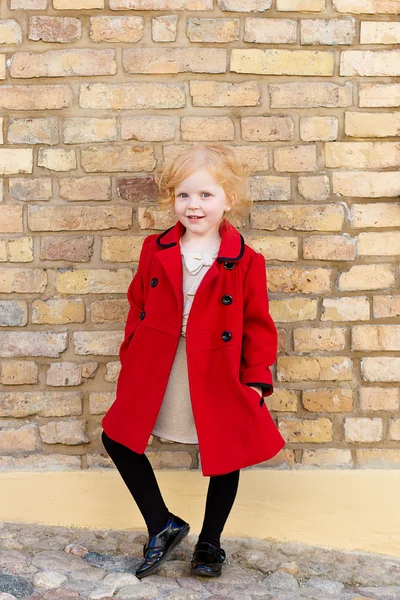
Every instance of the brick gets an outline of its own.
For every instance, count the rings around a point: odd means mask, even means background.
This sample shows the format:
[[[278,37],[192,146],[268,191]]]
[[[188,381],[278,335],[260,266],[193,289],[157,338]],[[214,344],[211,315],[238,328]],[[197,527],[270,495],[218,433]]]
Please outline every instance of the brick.
[[[21,27],[18,22],[14,19],[0,19],[0,37],[1,43],[7,45],[18,44],[22,42],[22,32]]]
[[[125,323],[128,313],[129,305],[126,299],[112,299],[108,300],[104,300],[94,301],[90,306],[91,319],[93,323]]]
[[[277,0],[276,7],[277,11],[288,11],[311,12],[319,12],[325,10],[325,0]]]
[[[268,273],[269,277],[269,291],[273,293],[277,292],[281,293],[300,294],[312,294],[325,293],[329,292],[331,288],[330,279],[330,273],[329,269],[321,268],[287,267],[269,267]]]
[[[123,43],[135,43],[139,41],[143,38],[144,25],[144,21],[143,17],[135,16],[95,16],[90,18],[90,35],[91,41],[96,42]]]
[[[132,74],[175,74],[180,72],[211,73],[226,73],[226,60],[227,52],[225,49],[203,48],[164,48],[156,47],[154,48],[144,48],[122,49],[122,60],[124,72]]]
[[[286,236],[285,237],[277,236],[262,236],[262,239],[258,236],[246,236],[246,243],[258,252],[261,252],[265,257],[268,260],[296,261],[298,258],[298,238]]]
[[[0,333],[0,356],[5,357],[36,356],[59,357],[61,352],[65,351],[67,344],[67,332],[60,333],[48,332],[33,332],[23,331],[21,332],[14,332]]]
[[[12,268],[6,268],[4,269],[0,269],[0,293],[10,293],[14,292],[19,293],[31,293],[42,292],[45,290],[47,283],[47,275],[45,269],[33,268],[28,269]]]
[[[22,173],[32,173],[33,169],[33,153],[32,149],[22,149],[0,148],[0,174],[7,175]]]
[[[281,300],[275,300],[271,299],[269,302],[269,307],[271,315],[274,321],[278,323],[304,321],[311,321],[317,319],[317,313],[318,305],[316,300],[299,298],[288,298]]]
[[[53,0],[53,8],[57,10],[74,10],[104,8],[104,0]]]
[[[356,296],[354,297],[326,298],[322,300],[322,306],[321,321],[351,322],[352,321],[368,321],[370,317],[369,299],[364,296]]]
[[[121,118],[121,139],[126,140],[132,139],[138,141],[167,141],[175,139],[175,119],[171,117],[153,116],[137,117]]]
[[[100,147],[92,146],[81,148],[81,161],[82,167],[85,172],[104,172],[139,171],[152,171],[156,164],[153,147],[116,145],[110,146],[101,145]]]
[[[370,198],[391,197],[396,197],[400,195],[400,173],[396,172],[362,172],[352,171],[351,173],[337,172],[332,173],[333,192],[338,195],[361,198],[366,197]]]
[[[365,21],[360,23],[360,44],[383,44],[387,45],[400,43],[400,23],[396,22],[379,22]]]
[[[192,464],[192,458],[189,452],[179,451],[153,451],[151,450],[146,453],[148,457],[153,469],[157,470],[162,469],[189,469]]]
[[[300,136],[303,141],[325,141],[336,140],[338,136],[338,120],[336,117],[322,116],[314,116],[310,117],[300,117]]]
[[[22,207],[20,206],[5,205],[0,207],[0,233],[19,233],[23,231],[23,218]]]
[[[178,15],[161,15],[163,16],[153,17],[152,20],[152,40],[155,42],[170,42],[176,40],[177,33]]]
[[[192,98],[193,106],[225,107],[228,106],[256,106],[260,104],[261,93],[259,82],[255,81],[248,81],[237,83],[210,81],[201,80],[199,81],[193,80],[189,82],[189,91]]]
[[[286,230],[291,229],[303,231],[341,231],[345,220],[345,216],[343,207],[339,205],[328,205],[308,206],[300,204],[298,205],[274,206],[264,206],[257,204],[252,207],[250,217],[251,227],[261,229],[274,230],[281,229]]]
[[[360,228],[373,227],[377,228],[384,227],[396,227],[400,226],[400,213],[398,203],[375,203],[373,204],[356,204],[352,206],[352,224],[354,229]]]
[[[59,194],[61,198],[71,201],[85,201],[89,200],[106,201],[111,199],[111,178],[104,176],[90,176],[86,177],[71,178],[67,177],[59,179]]]
[[[351,455],[351,451],[346,449],[325,448],[325,449],[312,450],[304,449],[302,457],[302,464],[306,466],[312,466],[325,468],[328,467],[345,467],[347,468],[353,466],[353,461]]]
[[[163,230],[174,225],[176,222],[171,213],[155,206],[139,206],[137,210],[137,216],[138,224],[140,229],[154,229]]]
[[[2,364],[1,376],[0,381],[3,385],[13,385],[34,384],[38,383],[38,367],[36,363],[31,361],[11,361]]]
[[[158,188],[153,177],[149,176],[148,177],[144,176],[137,177],[117,178],[116,184],[117,194],[120,199],[135,203],[144,202],[155,202],[158,195]]]
[[[313,171],[317,170],[317,157],[315,145],[299,145],[292,147],[283,147],[274,149],[274,167],[277,172],[292,172]]]
[[[101,260],[108,262],[138,262],[140,252],[143,242],[143,236],[117,236],[112,236],[102,238],[101,255]]]
[[[72,262],[88,262],[93,254],[93,246],[94,240],[93,236],[68,236],[46,237],[45,236],[40,239],[41,246],[40,251],[41,251],[40,256],[42,260],[62,260]]]
[[[51,392],[35,391],[33,392],[10,392],[0,393],[0,416],[21,418],[36,415],[42,417],[59,417],[82,414],[82,393],[74,391],[66,392]]]
[[[29,202],[33,200],[50,200],[52,194],[51,177],[33,177],[32,179],[23,177],[13,177],[8,180],[8,192],[11,198],[15,198],[17,200],[27,201]]]
[[[10,10],[45,10],[47,7],[47,0],[9,0],[9,6]]]
[[[269,396],[266,400],[268,404],[268,408],[270,411],[289,412],[297,412],[298,396],[298,392],[294,390],[289,390],[282,388],[275,388],[273,395]]]
[[[73,94],[69,86],[65,85],[5,85],[0,87],[0,108],[7,110],[51,110],[67,108],[72,105]]]
[[[356,451],[357,465],[362,468],[382,469],[395,467],[398,468],[400,464],[400,450],[394,449],[357,449]]]
[[[356,256],[356,251],[355,242],[357,241],[346,234],[343,235],[315,236],[303,238],[303,258],[310,260],[344,261],[353,261]]]
[[[38,157],[38,165],[53,171],[64,172],[76,169],[77,166],[75,150],[71,149],[57,148],[39,148]]]
[[[70,43],[82,38],[82,28],[80,20],[72,17],[33,16],[32,16],[29,19],[28,39],[35,40],[42,40],[45,42]]]
[[[43,443],[50,444],[56,444],[60,443],[70,445],[76,445],[84,443],[89,443],[90,441],[86,431],[86,421],[82,420],[73,420],[71,421],[67,420],[65,421],[57,421],[49,422],[39,427],[40,436]]]
[[[217,4],[221,11],[247,12],[262,12],[271,8],[272,0],[217,0]]]
[[[160,108],[184,108],[186,101],[183,84],[143,83],[127,83],[121,84],[91,83],[81,85],[80,90],[79,103],[81,108],[124,110]]]
[[[353,390],[341,388],[331,388],[329,389],[319,388],[314,390],[304,390],[302,394],[302,402],[304,409],[310,412],[328,412],[332,413],[339,412],[351,412],[353,409]]]
[[[70,49],[66,50],[49,50],[41,53],[23,52],[17,52],[10,58],[10,76],[14,78],[57,77],[82,76],[109,75],[115,74],[117,69],[115,58],[115,50],[111,49],[100,50],[88,49]]]
[[[55,286],[57,291],[63,294],[124,293],[127,289],[132,278],[132,271],[129,269],[118,269],[114,271],[106,269],[84,269],[64,271],[60,269],[56,272]]]
[[[349,442],[373,442],[382,440],[382,420],[379,418],[349,417],[344,419],[345,440]]]
[[[252,176],[249,181],[249,193],[250,197],[253,201],[276,200],[282,201],[291,199],[291,183],[289,178],[285,177],[261,176]]]
[[[359,14],[400,14],[400,1],[398,0],[333,0],[333,8],[339,12]]]
[[[119,349],[123,339],[123,331],[98,331],[94,332],[76,331],[73,334],[74,353],[78,355],[86,355],[90,354],[94,355],[115,356],[119,356]]]
[[[163,10],[197,10],[204,11],[213,9],[213,4],[212,0],[110,0],[110,9],[113,10],[154,10],[158,11]]]
[[[345,112],[345,132],[347,136],[354,137],[387,137],[400,135],[400,111],[391,113],[375,112],[371,113],[363,112]]]
[[[308,419],[278,419],[278,427],[281,434],[287,443],[315,443],[332,442],[332,423],[330,419],[320,417],[314,420]]]
[[[374,318],[392,318],[400,316],[400,295],[386,295],[382,296],[373,296],[373,310]]]
[[[4,54],[0,54],[0,79],[6,79],[6,55]]]
[[[330,195],[330,187],[329,178],[324,175],[319,175],[315,176],[298,176],[298,192],[300,196],[306,200],[313,201],[323,201],[328,199]]]
[[[0,326],[4,327],[23,326],[27,324],[27,304],[25,301],[11,300],[0,300]]]
[[[110,229],[128,229],[132,224],[132,209],[129,207],[118,206],[108,207],[84,206],[55,206],[51,207],[38,205],[30,205],[28,208],[28,222],[30,230],[35,231],[69,231],[92,230],[92,231]]]
[[[233,121],[228,117],[194,117],[188,116],[181,119],[181,139],[187,141],[226,141],[233,140],[235,134]]]
[[[277,380],[290,382],[301,381],[341,381],[352,380],[353,376],[352,371],[352,363],[349,358],[322,356],[309,357],[299,356],[282,356],[277,358]]]
[[[111,361],[106,364],[106,369],[105,380],[112,383],[116,383],[118,379],[121,367],[120,362],[118,361]]]
[[[400,351],[400,325],[360,325],[352,327],[352,351]]]
[[[293,20],[272,18],[245,18],[244,42],[252,43],[275,44],[291,44],[296,43],[297,33],[297,22]]]
[[[389,439],[391,440],[400,441],[400,419],[396,419],[389,422]]]
[[[260,116],[256,117],[241,117],[241,124],[242,138],[247,141],[285,141],[292,140],[294,136],[294,125],[293,121],[290,117],[282,116]]]
[[[197,43],[228,43],[236,41],[239,39],[239,35],[240,23],[239,19],[215,18],[206,18],[188,17],[186,23],[186,34],[190,42]]]
[[[359,107],[395,107],[400,106],[400,84],[394,83],[381,84],[373,83],[361,83],[359,90]]]
[[[0,430],[0,451],[3,453],[10,453],[32,451],[37,449],[38,445],[36,434],[37,428],[36,424],[27,425],[17,428],[9,428]]]
[[[336,327],[317,327],[311,328],[309,327],[303,328],[298,327],[293,329],[293,347],[295,352],[304,352],[325,351],[334,352],[344,350],[346,342],[345,338],[346,330],[345,328]]]
[[[384,289],[392,287],[395,285],[395,275],[391,264],[369,264],[367,265],[356,265],[352,267],[346,272],[341,273],[338,278],[338,288],[342,291],[352,291],[365,290]]]
[[[266,75],[299,75],[322,76],[329,76],[333,75],[334,63],[334,58],[333,54],[329,52],[301,50],[267,49],[243,49],[233,48],[231,52],[230,71],[240,73],[250,73]]]
[[[325,163],[327,167],[334,168],[374,169],[396,167],[400,166],[400,143],[394,142],[329,142],[325,144]]]
[[[340,75],[343,76],[396,76],[400,75],[400,51],[395,50],[375,51],[370,50],[366,51],[352,50],[342,51],[340,63]]]
[[[356,21],[352,16],[340,19],[305,19],[300,22],[301,30],[301,45],[351,45],[354,41],[356,33]]]
[[[0,471],[27,471],[31,472],[56,471],[66,471],[71,470],[75,471],[81,469],[81,460],[80,456],[66,455],[61,454],[59,455],[52,454],[48,455],[38,454],[33,454],[25,457],[9,456],[0,457]]]
[[[59,324],[80,323],[85,321],[85,306],[82,300],[76,299],[51,298],[47,300],[34,300],[32,304],[32,323],[37,324]]]
[[[46,386],[76,386],[82,384],[81,365],[73,362],[58,362],[50,365],[46,373]]]
[[[366,232],[358,234],[357,244],[358,256],[395,256],[400,254],[400,237],[399,232],[381,232],[377,233],[371,232]]]
[[[351,82],[347,82],[342,85],[331,82],[310,82],[294,82],[275,84],[270,84],[269,89],[271,97],[271,108],[314,108],[319,107],[338,108],[352,105],[352,94],[353,86]]]
[[[390,356],[378,357],[366,357],[361,359],[361,369],[364,380],[372,382],[400,382],[400,357]]]
[[[59,143],[58,126],[58,121],[57,117],[51,117],[49,118],[32,118],[22,119],[10,118],[7,139],[8,143],[13,144],[44,144],[53,145]]]
[[[90,414],[98,415],[106,413],[114,401],[116,395],[112,392],[95,392],[89,394],[89,408]]]
[[[29,262],[33,261],[33,238],[23,237],[25,238],[21,238],[11,239],[8,241],[9,257],[9,262]]]
[[[359,390],[360,408],[365,411],[398,411],[400,408],[400,388],[381,388],[373,386],[375,387],[364,387]]]
[[[113,141],[118,139],[117,128],[117,122],[116,118],[103,119],[99,118],[65,118],[63,124],[63,135],[64,143],[69,144],[82,144],[96,142]]]

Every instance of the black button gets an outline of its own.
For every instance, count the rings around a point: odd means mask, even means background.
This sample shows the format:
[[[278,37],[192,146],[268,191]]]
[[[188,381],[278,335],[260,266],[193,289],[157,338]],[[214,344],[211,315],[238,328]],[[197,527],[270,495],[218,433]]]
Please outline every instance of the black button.
[[[230,270],[234,268],[235,267],[235,263],[231,262],[224,262],[224,268]]]
[[[232,337],[232,333],[229,331],[224,331],[221,336],[224,342],[225,341],[229,341]]]
[[[142,320],[145,318],[145,314],[146,314],[144,310],[142,310],[139,316],[139,319]]]
[[[155,287],[158,283],[158,279],[159,278],[156,277],[152,278],[152,279],[150,283],[151,287]]]
[[[231,304],[233,300],[232,301],[232,296],[228,295],[224,295],[222,298],[222,303],[225,305],[229,305]]]

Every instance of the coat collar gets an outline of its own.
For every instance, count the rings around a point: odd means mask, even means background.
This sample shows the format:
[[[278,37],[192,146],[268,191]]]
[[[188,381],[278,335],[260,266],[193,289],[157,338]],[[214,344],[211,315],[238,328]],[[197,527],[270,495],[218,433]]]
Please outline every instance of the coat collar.
[[[219,262],[235,262],[241,259],[244,253],[245,242],[243,237],[237,229],[224,217],[219,228],[219,232],[221,237],[221,241],[218,254],[216,260]],[[177,245],[181,237],[186,229],[184,225],[178,220],[176,224],[159,235],[156,240],[157,245],[163,249],[169,248]]]

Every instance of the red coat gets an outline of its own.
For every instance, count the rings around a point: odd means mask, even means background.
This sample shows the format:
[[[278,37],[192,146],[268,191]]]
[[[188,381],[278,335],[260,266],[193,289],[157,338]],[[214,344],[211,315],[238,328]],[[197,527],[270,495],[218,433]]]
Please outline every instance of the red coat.
[[[225,218],[220,226],[221,241],[218,256],[204,276],[196,292],[187,323],[186,342],[189,381],[193,413],[197,432],[202,472],[204,476],[223,474],[270,459],[284,447],[285,442],[274,422],[265,403],[249,384],[261,384],[263,397],[269,396],[274,389],[269,367],[276,361],[277,343],[277,330],[269,313],[265,257],[245,244],[243,236]],[[180,336],[183,311],[182,263],[178,241],[186,228],[179,222],[160,234],[150,234],[144,241],[140,255],[138,269],[128,289],[130,307],[120,352],[121,369],[116,390],[116,399],[102,420],[102,427],[108,436],[138,453],[144,453],[163,399]]]

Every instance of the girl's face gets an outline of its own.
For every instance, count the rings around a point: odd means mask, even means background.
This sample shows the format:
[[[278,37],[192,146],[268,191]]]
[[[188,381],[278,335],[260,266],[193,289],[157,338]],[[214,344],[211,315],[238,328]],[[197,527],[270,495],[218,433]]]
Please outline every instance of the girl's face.
[[[175,189],[175,212],[178,218],[188,231],[201,235],[207,234],[214,229],[217,231],[227,205],[227,198],[224,190],[206,170],[202,169],[195,172],[190,176],[179,183]],[[193,216],[198,218],[189,218]]]

